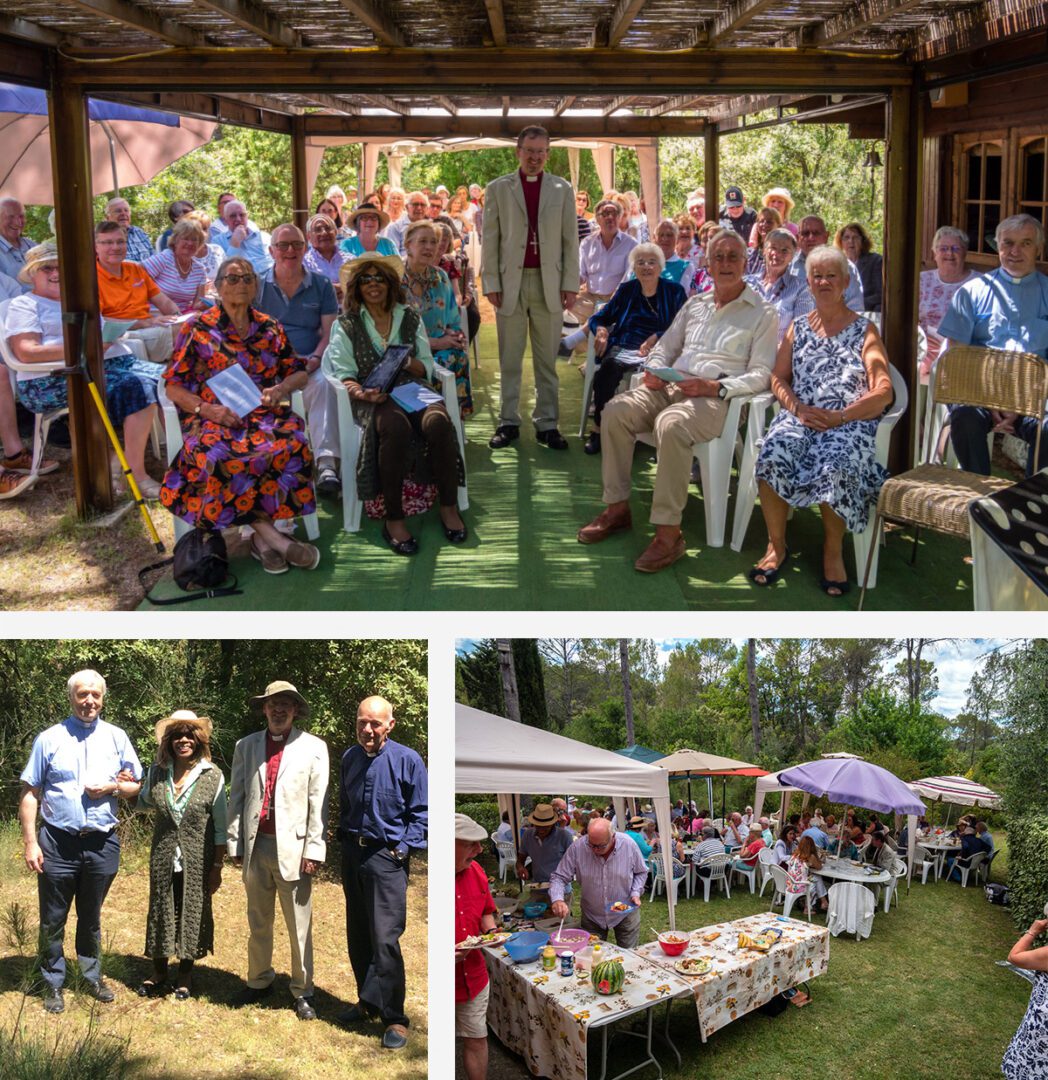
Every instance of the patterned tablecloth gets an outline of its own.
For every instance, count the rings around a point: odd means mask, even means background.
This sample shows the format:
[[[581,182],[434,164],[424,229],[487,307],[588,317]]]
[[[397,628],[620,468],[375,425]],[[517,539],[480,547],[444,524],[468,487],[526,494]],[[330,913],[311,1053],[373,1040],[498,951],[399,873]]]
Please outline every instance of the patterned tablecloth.
[[[701,928],[691,932],[691,943],[682,956],[709,958],[713,968],[707,975],[687,977],[695,999],[703,1042],[710,1035],[739,1017],[764,1004],[781,991],[825,973],[828,967],[830,935],[827,928],[792,919],[780,921],[773,911]],[[745,931],[752,937],[769,926],[782,931],[782,939],[767,953],[737,948],[738,934]],[[639,947],[637,953],[676,975],[673,966],[678,958],[666,956],[657,941]],[[720,937],[708,944],[701,941],[702,935],[719,931]]]
[[[671,998],[691,993],[690,979],[646,961],[630,950],[620,949],[610,943],[601,947],[606,959],[621,958],[627,979],[620,994],[603,997],[592,988],[588,973],[563,977],[559,971],[545,972],[540,961],[516,965],[502,947],[484,950],[491,985],[487,1017],[490,1026],[503,1044],[523,1057],[532,1074],[563,1080],[585,1080],[587,1071],[587,1038],[589,1030],[655,1006]]]

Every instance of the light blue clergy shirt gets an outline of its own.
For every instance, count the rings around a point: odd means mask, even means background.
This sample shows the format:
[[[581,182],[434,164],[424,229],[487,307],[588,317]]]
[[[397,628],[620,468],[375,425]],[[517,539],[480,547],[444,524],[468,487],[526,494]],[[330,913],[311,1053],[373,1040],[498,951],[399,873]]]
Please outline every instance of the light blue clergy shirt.
[[[121,769],[128,769],[138,781],[142,776],[142,767],[130,739],[123,730],[100,719],[89,725],[71,716],[40,733],[34,742],[28,763],[20,776],[21,781],[41,791],[41,816],[51,826],[72,833],[84,831],[110,832],[117,824],[117,800],[116,795],[93,799],[84,792],[85,785],[105,784],[113,780]]]
[[[25,254],[34,246],[34,242],[25,236],[21,237],[18,244],[14,245],[4,237],[0,236],[0,271],[15,280],[17,286],[21,292],[28,292],[32,287],[17,281],[18,274],[25,265]]]
[[[270,240],[270,234],[254,230],[249,227],[248,235],[240,247],[234,247],[231,243],[231,232],[227,231],[215,237],[215,241],[224,251],[227,258],[236,255],[246,257],[259,275],[264,274],[273,264],[273,259],[269,252]]]
[[[947,312],[938,328],[939,335],[961,344],[982,346],[1009,351],[1027,351],[1048,359],[1048,275],[1035,271],[1018,280],[999,268],[990,273],[976,277],[963,284],[954,294]]]

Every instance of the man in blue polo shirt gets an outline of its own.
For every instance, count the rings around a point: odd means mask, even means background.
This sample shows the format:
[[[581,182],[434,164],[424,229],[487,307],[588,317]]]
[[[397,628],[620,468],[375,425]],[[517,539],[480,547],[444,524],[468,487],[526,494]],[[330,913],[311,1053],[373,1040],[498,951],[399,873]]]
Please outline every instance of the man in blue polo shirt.
[[[41,971],[45,983],[44,1008],[52,1014],[64,1011],[63,986],[66,971],[63,944],[66,919],[75,899],[77,914],[76,947],[79,965],[89,994],[102,1003],[112,1002],[115,993],[101,980],[101,907],[119,868],[120,847],[117,832],[117,798],[132,799],[139,793],[142,767],[126,732],[100,719],[107,683],[97,671],[83,669],[70,677],[67,686],[73,715],[44,731],[35,739],[28,763],[21,775],[22,787],[19,810],[26,866],[38,875]],[[43,821],[37,836],[36,820],[38,807]]]
[[[24,235],[26,216],[23,204],[11,196],[0,198],[0,274],[4,275],[5,295],[14,296],[31,290],[31,285],[18,283],[18,275],[25,265],[25,255],[33,247],[35,242]]]
[[[292,224],[282,224],[274,230],[269,250],[274,264],[260,275],[256,306],[281,323],[295,352],[305,358],[309,381],[303,392],[308,417],[310,440],[317,466],[317,490],[321,495],[336,496],[340,491],[336,464],[337,448],[337,403],[320,365],[338,309],[337,301],[332,283],[326,275],[304,268],[306,241],[300,230]]]
[[[411,850],[427,847],[428,797],[427,771],[419,754],[387,737],[395,724],[391,703],[374,695],[359,703],[356,721],[357,744],[347,749],[341,761],[341,806],[338,832],[342,845],[342,879],[346,902],[348,952],[357,985],[358,1001],[337,1017],[341,1023],[356,1024],[377,1016],[385,1028],[381,1044],[388,1049],[402,1049],[407,1043],[409,1021],[405,1013],[406,978],[399,940],[405,929],[409,859]]]

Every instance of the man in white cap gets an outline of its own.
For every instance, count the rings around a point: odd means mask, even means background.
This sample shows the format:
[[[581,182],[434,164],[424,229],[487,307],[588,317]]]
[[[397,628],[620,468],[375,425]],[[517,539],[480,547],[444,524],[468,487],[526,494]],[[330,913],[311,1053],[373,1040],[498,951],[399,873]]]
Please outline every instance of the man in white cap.
[[[487,834],[483,827],[465,814],[455,814],[455,942],[495,929],[497,909],[491,894],[486,873],[474,860],[482,850]],[[488,1053],[486,1017],[489,993],[489,981],[485,962],[479,949],[456,954],[455,983],[456,1037],[463,1039],[463,1063],[468,1080],[483,1080],[487,1073]]]
[[[279,897],[290,940],[292,973],[290,988],[297,1016],[304,1021],[317,1018],[313,1005],[312,876],[325,859],[326,798],[329,776],[328,750],[324,741],[293,726],[296,719],[308,719],[309,709],[306,700],[289,681],[274,681],[249,703],[266,717],[266,727],[238,741],[234,752],[228,810],[227,846],[235,864],[243,866],[249,928],[247,987],[242,996],[242,1004],[255,1004],[270,995],[275,977],[272,961],[275,900]]]

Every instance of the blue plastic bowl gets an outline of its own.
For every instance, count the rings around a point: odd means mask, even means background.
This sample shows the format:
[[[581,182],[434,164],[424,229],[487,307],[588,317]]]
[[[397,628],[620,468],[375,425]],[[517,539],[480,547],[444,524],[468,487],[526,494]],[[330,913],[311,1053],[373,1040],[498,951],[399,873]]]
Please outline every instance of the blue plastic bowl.
[[[519,963],[531,962],[537,959],[541,950],[549,942],[549,935],[539,931],[522,931],[515,934],[504,943],[504,947],[514,962]]]
[[[546,912],[549,906],[548,903],[541,901],[532,901],[524,904],[523,909],[524,915],[528,918],[532,919],[537,918]]]

